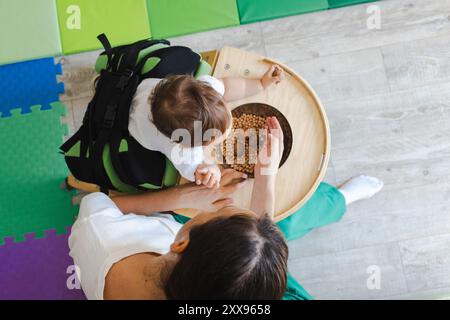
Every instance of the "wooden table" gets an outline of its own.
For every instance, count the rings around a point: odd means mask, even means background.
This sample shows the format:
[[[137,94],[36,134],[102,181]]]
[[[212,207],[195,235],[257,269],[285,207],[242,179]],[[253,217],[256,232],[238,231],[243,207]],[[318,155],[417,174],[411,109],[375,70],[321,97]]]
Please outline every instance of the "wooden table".
[[[229,107],[233,108],[245,103],[254,102],[266,103],[276,108],[283,113],[290,123],[293,134],[293,145],[289,158],[279,171],[276,183],[276,206],[275,221],[282,220],[300,208],[312,195],[325,175],[330,153],[330,133],[328,121],[322,104],[308,83],[287,66],[257,54],[230,47],[224,47],[220,52],[212,75],[219,78],[228,77],[237,77],[260,78],[267,70],[271,63],[278,63],[286,72],[286,79],[277,85],[255,96],[230,103]],[[249,208],[253,181],[249,182],[245,187],[237,192],[233,197],[237,206]],[[195,216],[199,211],[192,209],[179,209],[177,213],[191,217]]]

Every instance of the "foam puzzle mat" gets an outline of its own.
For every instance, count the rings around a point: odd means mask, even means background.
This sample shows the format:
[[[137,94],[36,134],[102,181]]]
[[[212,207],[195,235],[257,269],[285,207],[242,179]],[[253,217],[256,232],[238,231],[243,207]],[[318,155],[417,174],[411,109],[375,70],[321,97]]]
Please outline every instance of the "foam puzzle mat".
[[[214,29],[224,27],[239,25],[239,17],[236,4],[236,0],[173,0],[169,1],[151,0],[147,0],[148,12],[153,38],[165,38]]]
[[[4,243],[4,237],[13,237],[15,242],[25,241],[25,234],[34,233],[36,238],[41,238],[45,236],[45,230],[56,229],[58,234],[66,232],[66,227],[71,226],[78,208],[71,204],[72,193],[62,189],[60,185],[68,173],[63,156],[58,153],[58,147],[63,142],[63,138],[68,132],[67,126],[61,123],[61,117],[65,114],[66,110],[63,104],[57,102],[51,104],[52,108],[48,110],[42,111],[39,106],[33,106],[30,113],[22,114],[20,109],[11,110],[11,117],[0,118],[0,135],[2,139],[0,146],[0,203],[0,244]]]
[[[0,30],[0,42],[2,45],[0,51],[0,65],[3,64],[51,56],[58,56],[61,52],[60,36],[59,34],[55,0],[0,0],[0,19],[2,27]]]
[[[1,66],[0,67],[0,110],[2,117],[6,117],[10,116],[10,110],[25,106],[22,110],[23,113],[31,112],[29,106],[38,104],[42,104],[42,109],[50,109],[50,103],[59,99],[59,94],[64,93],[64,84],[57,82],[56,76],[62,73],[61,64],[54,64],[53,57],[29,61]]]
[[[102,47],[96,36],[102,32],[107,35],[113,46],[129,43],[151,37],[145,0],[56,0],[63,53],[69,54],[98,49]]]
[[[292,15],[309,12],[328,9],[328,0],[237,0],[240,18],[241,23],[249,23],[266,20]]]
[[[57,235],[53,229],[46,232],[46,237],[42,239],[36,239],[33,234],[27,234],[25,243],[15,243],[8,237],[4,246],[0,246],[0,284],[0,299],[36,299],[69,300],[82,300],[86,299],[75,274],[76,270],[72,259],[69,255],[68,239],[68,235]]]

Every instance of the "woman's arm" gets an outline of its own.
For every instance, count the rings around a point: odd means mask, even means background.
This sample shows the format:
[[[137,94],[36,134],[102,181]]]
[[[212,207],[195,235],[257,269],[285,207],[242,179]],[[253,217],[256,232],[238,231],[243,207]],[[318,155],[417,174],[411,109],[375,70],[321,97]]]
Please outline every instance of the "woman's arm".
[[[258,161],[255,167],[255,179],[253,187],[250,209],[259,215],[268,214],[273,218],[275,211],[275,185],[276,177],[284,148],[283,141],[283,133],[280,125],[278,121],[275,117],[267,118],[267,133],[264,145],[263,146],[258,155]]]
[[[269,69],[263,76],[261,79],[250,79],[235,77],[223,78],[221,79],[224,84],[225,89],[224,98],[225,102],[229,102],[241,99],[247,97],[255,95],[271,86],[273,84],[278,83],[282,80],[283,76],[283,69],[276,65],[272,65]]]
[[[256,177],[254,182],[253,187],[250,210],[258,214],[258,215],[269,214],[270,218],[274,216],[275,208],[275,181],[276,176],[260,176]]]
[[[126,195],[113,197],[112,199],[121,211],[125,214],[131,213],[147,215],[153,212],[170,211],[179,208],[180,196],[182,191],[180,187],[174,187],[174,188],[134,195]]]
[[[154,212],[171,211],[182,208],[193,208],[209,212],[218,210],[233,203],[230,195],[243,186],[245,182],[245,174],[232,170],[225,170],[222,177],[222,183],[220,187],[212,189],[204,186],[197,186],[191,183],[159,191],[153,191],[136,195],[128,195],[113,197],[112,199],[121,211],[125,214],[131,213],[143,215],[148,215]]]

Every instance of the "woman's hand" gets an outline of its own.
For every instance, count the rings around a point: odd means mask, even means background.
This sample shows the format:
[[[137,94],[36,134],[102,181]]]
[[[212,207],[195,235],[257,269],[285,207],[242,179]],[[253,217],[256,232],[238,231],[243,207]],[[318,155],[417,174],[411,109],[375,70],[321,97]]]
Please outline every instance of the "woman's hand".
[[[213,212],[225,207],[233,204],[233,200],[230,196],[237,190],[241,188],[245,185],[247,176],[246,174],[230,169],[225,169],[222,174],[220,186],[217,188],[209,188],[206,186],[197,186],[193,184],[188,184],[178,187],[180,192],[180,196],[177,202],[179,207],[176,209],[183,208],[191,208],[209,212]]]
[[[132,213],[140,215],[150,215],[155,212],[173,211],[177,209],[186,208],[192,208],[210,212],[218,210],[234,203],[230,195],[243,186],[246,182],[247,175],[228,168],[223,172],[220,187],[212,189],[205,186],[198,186],[193,183],[173,187],[159,191],[152,191],[140,194],[130,195],[124,195],[113,197],[112,199],[121,211],[125,214]]]
[[[284,145],[283,140],[284,138],[282,129],[280,124],[276,117],[268,117],[266,120],[266,132],[263,146],[260,151],[258,155],[258,159],[254,170],[255,178],[259,176],[271,176],[275,175],[278,171],[279,166],[283,153],[284,149]]]
[[[263,76],[260,81],[264,89],[266,89],[271,86],[271,85],[280,83],[284,78],[284,71],[280,66],[273,64],[269,69]]]
[[[254,169],[255,179],[253,187],[250,209],[259,215],[269,214],[272,218],[275,212],[275,179],[284,149],[283,138],[283,133],[280,125],[278,121],[274,116],[267,119],[266,127],[267,133],[264,144],[258,155],[258,159]]]

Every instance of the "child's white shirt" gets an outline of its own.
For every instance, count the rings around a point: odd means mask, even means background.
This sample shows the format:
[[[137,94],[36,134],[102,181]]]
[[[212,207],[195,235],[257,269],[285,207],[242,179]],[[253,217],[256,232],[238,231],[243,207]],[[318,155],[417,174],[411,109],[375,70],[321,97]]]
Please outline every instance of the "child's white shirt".
[[[128,129],[132,137],[147,149],[163,153],[173,164],[183,177],[191,181],[195,180],[195,173],[196,169],[204,160],[203,147],[201,146],[191,148],[181,147],[180,144],[174,142],[158,130],[152,121],[151,107],[148,100],[150,93],[156,85],[161,79],[152,78],[143,80],[137,89],[131,105],[129,123]],[[225,91],[223,82],[209,75],[205,75],[198,78],[198,80],[206,82],[223,96]]]

